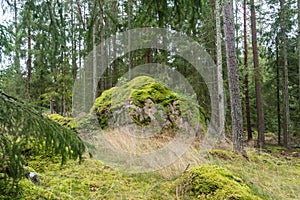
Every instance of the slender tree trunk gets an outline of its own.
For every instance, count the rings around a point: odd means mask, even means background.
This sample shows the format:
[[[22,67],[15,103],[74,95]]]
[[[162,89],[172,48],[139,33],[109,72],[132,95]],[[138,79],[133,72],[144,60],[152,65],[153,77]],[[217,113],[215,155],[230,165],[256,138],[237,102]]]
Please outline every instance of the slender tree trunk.
[[[283,67],[283,77],[284,81],[283,94],[283,108],[284,124],[283,122],[284,128],[284,146],[289,147],[290,143],[290,119],[289,104],[289,100],[288,81],[288,69],[287,52],[286,35],[285,8],[285,2],[284,0],[280,0],[281,18],[281,24],[282,44],[282,50],[284,66]]]
[[[63,97],[62,112],[62,116],[66,116],[67,112],[67,82],[66,78],[64,78],[63,81]],[[66,57],[64,54],[63,59],[63,77],[65,77],[67,76],[66,71],[67,64],[65,60],[65,56]]]
[[[219,112],[217,122],[219,128],[220,140],[221,141],[225,141],[225,132],[223,126],[224,128],[224,120],[225,116],[224,111],[224,102],[223,85],[222,66],[222,47],[221,40],[222,36],[221,34],[220,9],[220,1],[216,0],[215,5],[216,28],[217,54],[217,75],[218,95],[218,108]]]
[[[248,76],[249,72],[248,67],[248,52],[247,33],[247,0],[244,0],[243,5],[244,11],[243,15],[244,19],[244,58],[245,76],[245,103],[246,117],[247,127],[248,141],[252,140],[253,139],[251,127],[251,121],[250,110],[250,106],[249,87],[249,81]]]
[[[113,75],[113,85],[115,85],[118,79],[118,61],[119,60],[115,59],[113,63],[112,62],[113,73],[112,71]],[[118,18],[118,4],[116,0],[114,1],[113,2],[113,6],[112,4],[113,10],[113,14],[114,18]],[[117,45],[116,40],[116,39],[114,36],[113,43],[113,58],[116,58]],[[118,29],[116,24],[113,25],[114,30],[113,34],[116,34],[118,30]]]
[[[97,71],[97,50],[96,39],[97,31],[96,22],[93,27],[93,37],[92,35],[93,39],[93,74],[92,72],[93,76],[93,100],[94,102],[97,97],[98,82]]]
[[[276,70],[276,87],[277,105],[277,121],[278,139],[278,143],[280,146],[281,142],[281,117],[280,100],[280,82],[279,65],[279,52],[278,43],[278,39],[276,38]]]
[[[71,49],[72,55],[71,54],[72,64],[72,77],[74,81],[75,81],[77,74],[78,66],[77,68],[76,58],[77,42],[78,37],[77,39],[76,37],[75,30],[75,20],[73,7],[73,3],[72,2],[71,9],[71,25],[72,33],[71,31],[72,36],[71,43],[72,47],[71,45],[72,51]],[[74,39],[76,38],[76,40]]]
[[[79,15],[80,20],[84,30],[85,30],[85,24],[84,19],[82,13],[82,11],[80,5],[79,0],[76,0],[76,3]]]
[[[113,53],[113,58],[115,58],[114,62],[112,64],[112,81],[114,86],[117,81],[118,77],[118,74],[117,62],[116,55],[117,47],[116,41],[116,37],[114,37],[113,40],[113,48],[112,48],[113,50],[112,55]],[[117,6],[118,6],[117,1],[113,1],[112,4],[113,15],[116,19],[118,17],[118,13]],[[116,34],[117,32],[117,26],[115,23],[113,26],[113,34]]]
[[[150,50],[146,50],[146,63],[149,64],[150,62]]]
[[[128,66],[128,80],[131,80],[132,76],[131,78],[132,74],[131,69],[131,35],[132,34],[128,33],[128,47],[129,51],[128,56],[129,60],[128,63],[129,61]],[[131,0],[128,0],[128,30],[132,29],[131,28]]]
[[[264,121],[263,106],[262,102],[261,85],[261,77],[259,65],[258,54],[257,42],[256,21],[256,17],[254,4],[254,0],[251,0],[251,23],[252,41],[253,61],[254,65],[255,75],[255,88],[256,98],[257,114],[258,122],[257,120],[258,126],[258,133],[257,146],[259,147],[263,146],[265,142],[264,131]]]
[[[30,87],[31,81],[32,67],[32,63],[31,46],[31,34],[30,15],[28,21],[28,23],[27,38],[28,36],[27,41],[27,46],[28,44],[27,49],[28,47],[27,52],[27,56],[28,56],[26,64],[27,66],[27,95],[29,100],[31,97]]]
[[[103,5],[103,1],[101,0],[99,1],[100,9],[100,30],[101,48],[101,77],[102,81],[101,84],[101,94],[105,89],[105,81],[106,75],[105,77],[104,71],[106,67],[105,66],[105,61],[104,63],[105,55],[104,44],[105,40],[104,33],[104,20]]]
[[[66,44],[65,40],[66,36],[66,31],[65,29],[66,25],[64,15],[64,8],[63,1],[56,1],[58,2],[60,17],[60,24],[61,38],[63,39],[61,42],[61,60],[60,60],[62,68],[63,83],[63,87],[62,104],[62,108],[61,112],[62,116],[66,116],[67,112],[67,84],[68,68],[68,64],[66,53]]]
[[[20,44],[18,38],[18,34],[19,30],[18,25],[18,15],[17,0],[14,0],[14,28],[15,28],[14,32],[15,42],[14,40],[15,49],[14,62],[16,73],[17,78],[15,90],[17,96],[18,95],[21,93],[20,86],[20,81],[22,80],[22,76],[20,66]]]
[[[53,104],[54,104],[52,96],[50,96],[50,114],[54,114],[54,108]]]
[[[297,0],[298,14],[298,78],[299,82],[298,86],[299,88],[298,87],[299,92],[298,97],[298,102],[300,102],[300,0]],[[298,103],[298,113],[300,113],[300,103]]]
[[[230,96],[231,113],[232,123],[232,129],[233,147],[235,152],[240,153],[244,153],[244,149],[243,142],[244,139],[243,126],[242,109],[240,96],[239,79],[239,75],[236,57],[235,41],[234,30],[234,25],[233,8],[231,0],[226,0],[226,3],[223,9],[224,30],[226,47],[226,56],[228,71],[228,77]]]

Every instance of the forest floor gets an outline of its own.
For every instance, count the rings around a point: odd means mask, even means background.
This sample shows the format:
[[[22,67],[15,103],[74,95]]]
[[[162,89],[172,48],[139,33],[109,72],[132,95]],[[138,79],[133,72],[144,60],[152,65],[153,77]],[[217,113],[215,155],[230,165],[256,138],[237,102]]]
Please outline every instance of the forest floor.
[[[238,186],[245,190],[246,197],[238,193],[231,199],[300,199],[300,148],[287,149],[276,145],[267,145],[262,149],[254,149],[250,143],[246,148],[247,156],[242,156],[232,153],[230,144],[224,145],[218,149],[213,149],[200,159],[195,158],[200,154],[193,148],[191,152],[184,155],[180,162],[175,163],[171,166],[156,172],[135,174],[131,174],[113,169],[97,160],[86,156],[81,164],[76,161],[68,161],[66,165],[60,166],[60,157],[38,156],[31,157],[28,163],[30,168],[38,173],[41,181],[40,185],[35,185],[25,178],[20,182],[20,195],[21,199],[230,199],[226,195],[236,191],[226,188],[227,181],[233,177],[235,183],[227,182],[235,187]],[[201,175],[201,168],[198,175],[201,178],[195,182],[200,185],[204,183],[210,190],[205,194],[201,195],[199,187],[182,182],[182,178],[193,171],[195,165],[213,167],[208,170],[212,173],[207,177]],[[186,166],[190,165],[189,169],[185,171]],[[223,173],[223,168],[229,172]],[[225,176],[221,179],[220,174]],[[225,181],[224,177],[229,179]],[[220,197],[220,194],[225,195]]]

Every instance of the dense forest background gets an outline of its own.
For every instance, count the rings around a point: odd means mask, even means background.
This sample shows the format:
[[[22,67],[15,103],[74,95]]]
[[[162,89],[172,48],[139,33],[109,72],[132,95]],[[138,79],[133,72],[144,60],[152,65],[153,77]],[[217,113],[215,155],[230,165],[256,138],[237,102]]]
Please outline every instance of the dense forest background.
[[[21,1],[13,1],[1,0],[2,16],[0,28],[0,57],[1,61],[0,82],[0,88],[9,94],[61,115],[70,117],[72,110],[72,88],[79,70],[83,68],[85,56],[104,40],[118,32],[141,27],[158,27],[172,29],[190,37],[201,44],[217,63],[218,59],[218,49],[221,49],[223,75],[225,86],[225,96],[229,97],[225,41],[221,17],[223,4],[216,11],[218,1],[166,0],[146,1],[142,0],[134,1],[107,1],[103,0],[85,1],[72,0],[64,1],[59,0],[37,1],[33,0]],[[233,8],[236,54],[238,67],[245,130],[247,126],[248,138],[262,127],[264,132],[278,133],[278,142],[287,146],[295,143],[295,138],[299,138],[300,126],[300,69],[299,2],[294,0],[267,1],[263,0],[255,3],[247,1],[233,1]],[[98,95],[115,85],[121,76],[135,66],[144,63],[165,63],[173,67],[188,79],[196,92],[198,100],[208,112],[210,108],[210,101],[206,86],[200,75],[195,76],[192,66],[180,57],[161,50],[153,49],[142,49],[118,58],[105,72],[98,84]],[[226,127],[230,127],[231,117],[228,105],[226,116]],[[217,34],[218,19],[221,26],[221,35]],[[221,38],[221,45],[216,45],[219,37]],[[257,90],[261,86],[261,95]],[[289,135],[293,136],[293,140],[289,139]],[[258,106],[259,102],[263,105]]]
[[[0,199],[11,199],[15,197],[22,199],[128,199],[190,199],[194,198],[225,199],[299,199],[300,150],[300,0],[222,0],[120,0],[0,0],[0,195]],[[154,98],[148,93],[141,103],[133,108],[142,112],[149,105],[144,102],[149,99],[155,103],[159,102],[167,112],[167,116],[158,116],[169,121],[183,117],[174,103],[184,99],[185,104],[177,104],[188,110],[199,111],[195,124],[196,136],[189,147],[182,154],[174,156],[173,163],[164,164],[165,157],[146,159],[137,166],[154,162],[156,172],[140,173],[129,158],[125,156],[125,170],[117,170],[98,158],[92,158],[96,146],[102,148],[104,143],[90,144],[86,138],[95,138],[94,125],[107,125],[107,113],[116,111],[117,116],[127,105],[121,103],[115,111],[110,104],[113,97],[123,100],[125,91],[130,93],[132,99],[139,101],[134,83],[147,82],[156,87],[141,88],[146,91],[164,92]],[[212,73],[203,78],[191,63],[173,52],[155,48],[147,48],[131,51],[124,55],[118,55],[124,48],[119,40],[111,39],[107,50],[103,50],[107,39],[126,31],[143,27],[146,33],[153,28],[162,28],[191,38],[210,55],[215,64]],[[159,63],[182,75],[192,87],[195,94],[188,96],[179,96],[148,77],[133,78],[135,67],[151,63]],[[100,131],[112,144],[123,145],[130,155],[144,154],[145,150],[155,150],[172,140],[178,127],[176,123],[171,123],[171,129],[165,129],[139,146],[129,136],[133,129],[104,129]],[[96,86],[92,92],[93,107],[84,114],[74,119],[74,85],[86,72],[93,76],[89,83]],[[96,55],[105,52],[117,57],[107,68]],[[144,129],[152,118],[139,118],[138,114],[133,119]],[[211,142],[208,132],[216,125],[219,140]],[[208,77],[213,77],[211,82],[216,88],[217,100],[210,96],[211,89],[207,81]],[[177,153],[185,142],[165,154]],[[101,76],[98,81],[94,75],[100,65]],[[200,105],[189,103],[194,96]],[[186,43],[177,48],[191,48]],[[115,156],[108,155],[109,159],[118,157],[119,150]],[[189,122],[187,130],[194,130]],[[170,82],[181,83],[180,80],[170,80]],[[113,90],[117,90],[117,97],[113,96]],[[215,114],[213,106],[219,106]],[[198,132],[199,123],[204,124]],[[126,173],[130,168],[134,173]],[[187,114],[187,121],[192,122]]]

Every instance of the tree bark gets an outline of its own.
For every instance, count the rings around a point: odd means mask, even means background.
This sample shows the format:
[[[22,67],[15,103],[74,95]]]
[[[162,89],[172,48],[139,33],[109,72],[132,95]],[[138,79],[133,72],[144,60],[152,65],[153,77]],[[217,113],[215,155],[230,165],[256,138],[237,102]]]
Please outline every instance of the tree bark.
[[[253,61],[254,65],[255,75],[255,86],[256,100],[258,125],[258,133],[257,146],[259,147],[263,146],[265,142],[264,131],[264,121],[263,106],[262,102],[261,85],[261,77],[259,64],[258,55],[257,40],[256,21],[256,17],[254,4],[254,0],[251,0],[251,23],[252,41]]]
[[[129,48],[128,55],[129,60],[128,63],[128,80],[131,80],[132,76],[131,67],[131,60],[132,62],[131,57],[132,59],[131,52],[131,35],[129,31],[128,36],[128,50]],[[128,0],[128,30],[132,29],[131,28],[131,0]]]
[[[103,5],[103,1],[101,0],[99,1],[100,9],[100,38],[101,42],[100,46],[101,58],[101,89],[101,94],[105,89],[105,82],[106,78],[104,72],[105,74],[105,68],[106,68],[104,60],[105,58],[104,41],[105,43],[104,30],[104,20]]]
[[[76,3],[77,7],[80,20],[83,27],[83,30],[85,30],[85,23],[83,17],[82,12],[79,1],[77,0],[76,1]]]
[[[96,24],[94,24],[93,29],[93,37],[92,35],[93,39],[93,73],[92,71],[93,77],[93,101],[95,101],[97,97],[98,82],[97,71],[97,48],[96,41],[97,29]]]
[[[50,114],[54,114],[54,104],[52,96],[50,96]]]
[[[297,37],[298,41],[298,78],[299,82],[298,85],[299,89],[298,87],[299,92],[298,97],[298,102],[300,102],[300,0],[297,0],[298,14],[298,39]],[[298,113],[300,113],[300,103],[298,103]]]
[[[242,109],[240,96],[239,79],[235,45],[234,26],[233,8],[231,0],[226,0],[226,3],[223,9],[224,31],[225,36],[226,56],[228,72],[228,77],[230,96],[231,113],[232,123],[232,129],[233,147],[235,152],[240,153],[244,153],[244,149],[243,142],[244,139],[243,126]]]
[[[283,137],[284,146],[289,147],[290,143],[290,119],[289,104],[289,100],[288,81],[288,69],[287,52],[286,35],[285,8],[285,2],[284,0],[280,0],[281,18],[281,29],[282,45],[283,63],[284,61],[283,72],[283,77],[284,81],[283,90],[283,109],[284,123],[283,121],[284,129],[284,139]]]
[[[116,37],[114,37],[113,40],[113,50],[112,55],[113,53],[113,58],[115,59],[112,64],[112,81],[113,85],[111,86],[115,85],[118,79],[118,62],[116,58],[117,45],[116,42]],[[117,1],[113,1],[112,4],[113,15],[116,19],[118,16]],[[113,34],[116,34],[117,32],[117,26],[115,23],[113,26]]]
[[[280,146],[281,142],[281,117],[280,100],[280,83],[279,66],[279,52],[278,43],[278,39],[276,38],[276,70],[276,87],[277,105],[277,123],[278,139],[278,143]]]
[[[16,73],[17,78],[16,85],[17,86],[15,91],[17,96],[18,95],[22,92],[21,91],[20,88],[18,84],[21,84],[22,76],[20,65],[20,43],[18,39],[19,38],[18,35],[19,30],[18,25],[18,13],[17,0],[14,0],[14,28],[15,28],[14,32],[14,36],[15,42],[14,40],[15,49],[14,62]]]
[[[251,121],[250,110],[250,106],[249,87],[249,81],[248,76],[249,72],[248,67],[248,52],[247,33],[247,0],[244,0],[243,6],[244,10],[243,16],[244,20],[244,60],[245,76],[245,103],[246,117],[247,127],[248,141],[252,140],[253,138],[251,127]]]
[[[72,77],[74,81],[76,80],[78,67],[76,61],[76,55],[77,45],[77,41],[80,44],[77,40],[79,39],[77,37],[76,39],[75,28],[75,20],[73,6],[72,4],[71,9],[71,30],[72,28],[71,37],[72,37],[71,42],[71,50],[72,70]]]
[[[220,0],[216,0],[215,5],[216,29],[216,39],[217,45],[216,43],[217,51],[217,82],[218,88],[217,86],[218,92],[218,110],[219,114],[218,115],[217,124],[219,128],[218,132],[219,130],[220,141],[225,141],[224,121],[225,116],[224,111],[224,102],[223,85],[222,66],[222,47],[221,40],[222,34],[221,34],[220,9]]]
[[[27,38],[27,63],[26,61],[27,69],[27,96],[29,100],[31,97],[30,87],[31,81],[32,67],[32,63],[31,46],[31,34],[30,15],[28,21]]]

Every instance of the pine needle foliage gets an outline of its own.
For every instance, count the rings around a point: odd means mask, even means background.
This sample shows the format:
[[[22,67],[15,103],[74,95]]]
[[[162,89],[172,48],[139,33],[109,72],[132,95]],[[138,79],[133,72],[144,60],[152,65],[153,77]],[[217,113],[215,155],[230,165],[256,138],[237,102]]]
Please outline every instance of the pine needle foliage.
[[[29,146],[31,152],[50,152],[62,156],[61,164],[63,164],[69,159],[79,159],[80,162],[85,149],[83,141],[74,132],[43,116],[42,113],[37,111],[25,103],[6,94],[0,90],[0,191],[11,193],[17,190],[18,183],[23,176],[24,178],[24,167],[26,164],[24,153]]]

